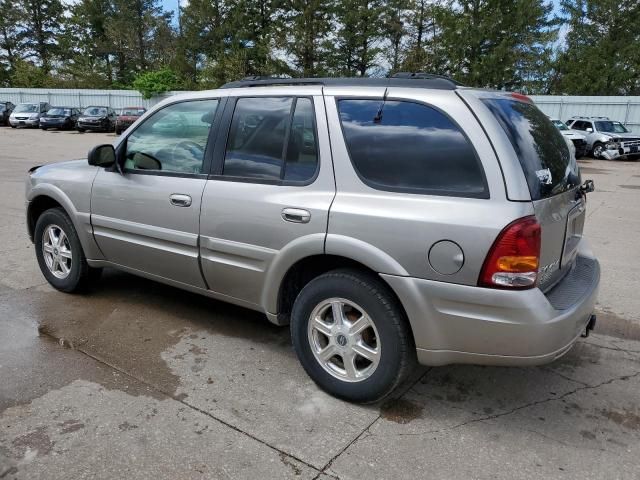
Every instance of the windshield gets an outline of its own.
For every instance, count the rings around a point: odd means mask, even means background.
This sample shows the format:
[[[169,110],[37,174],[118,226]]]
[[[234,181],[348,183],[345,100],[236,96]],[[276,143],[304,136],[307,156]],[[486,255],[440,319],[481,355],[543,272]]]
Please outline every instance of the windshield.
[[[36,113],[39,111],[38,104],[20,104],[14,109],[14,113]]]
[[[145,113],[146,109],[123,109],[120,115],[123,116],[140,116]]]
[[[554,125],[560,130],[562,131],[567,130],[569,130],[569,127],[563,122],[559,120],[551,120]]]
[[[619,122],[611,121],[596,121],[595,123],[597,131],[603,132],[618,133],[626,133],[630,132]]]
[[[51,108],[47,113],[47,115],[70,115],[71,113],[70,109],[56,108]]]
[[[86,108],[83,114],[89,116],[102,116],[107,114],[107,109],[103,107],[90,107]]]
[[[498,121],[509,139],[516,153],[525,175],[532,199],[537,200],[549,197],[566,191],[578,185],[580,181],[578,166],[566,143],[564,138],[548,117],[532,104],[508,98],[491,98],[482,100]]]

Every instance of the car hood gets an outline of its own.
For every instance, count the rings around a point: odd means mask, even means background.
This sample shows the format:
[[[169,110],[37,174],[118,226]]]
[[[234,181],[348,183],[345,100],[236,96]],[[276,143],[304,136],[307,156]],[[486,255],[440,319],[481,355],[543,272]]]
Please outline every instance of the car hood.
[[[562,135],[570,139],[574,140],[578,139],[582,140],[586,140],[586,136],[582,133],[580,131],[574,130],[561,130]]]
[[[80,169],[84,169],[84,167],[92,167],[88,165],[88,164],[86,159],[74,159],[76,160],[71,160],[53,163],[48,164],[37,167],[33,172],[40,176],[58,172],[63,172],[67,173],[75,171]]]
[[[604,134],[610,137],[611,137],[612,140],[621,141],[637,140],[640,139],[640,135],[639,134],[629,133],[611,133],[601,132]]]

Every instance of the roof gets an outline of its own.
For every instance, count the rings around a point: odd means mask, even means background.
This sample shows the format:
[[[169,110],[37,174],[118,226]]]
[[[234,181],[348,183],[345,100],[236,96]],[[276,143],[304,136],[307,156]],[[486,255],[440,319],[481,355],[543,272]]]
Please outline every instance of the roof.
[[[438,75],[425,73],[405,72],[401,72],[387,78],[353,77],[329,78],[281,78],[260,76],[248,77],[238,81],[230,82],[219,88],[243,88],[265,86],[308,85],[337,86],[358,86],[397,87],[424,88],[446,90],[455,90],[460,84],[450,78]]]

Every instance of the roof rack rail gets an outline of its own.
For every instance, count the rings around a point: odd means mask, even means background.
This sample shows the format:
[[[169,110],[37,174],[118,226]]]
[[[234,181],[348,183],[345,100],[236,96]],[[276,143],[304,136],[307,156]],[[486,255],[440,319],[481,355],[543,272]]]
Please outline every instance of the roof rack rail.
[[[265,76],[256,76],[246,77],[240,80],[227,83],[219,88],[243,88],[263,86],[283,86],[306,85],[336,86],[383,87],[398,87],[427,88],[445,90],[455,90],[460,84],[447,77],[437,75],[425,74],[415,74],[412,76],[409,73],[398,76],[393,76],[386,78],[361,77],[319,78],[289,78]]]
[[[609,117],[607,116],[572,116],[571,119],[594,119],[609,120]]]
[[[390,78],[395,78],[418,79],[440,79],[447,80],[453,83],[458,86],[463,86],[461,83],[455,80],[448,76],[437,74],[430,73],[426,72],[398,72],[391,75]]]

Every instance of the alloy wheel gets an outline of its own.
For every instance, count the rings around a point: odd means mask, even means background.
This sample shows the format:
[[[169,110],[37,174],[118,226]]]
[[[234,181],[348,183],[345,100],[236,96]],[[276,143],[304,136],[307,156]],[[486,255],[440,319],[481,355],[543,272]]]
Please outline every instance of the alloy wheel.
[[[324,370],[334,377],[346,382],[358,382],[367,379],[375,372],[380,360],[381,350],[380,339],[375,325],[364,309],[352,301],[341,298],[330,298],[322,302],[315,307],[310,316],[307,330],[309,343],[314,357]]]
[[[51,224],[47,226],[43,232],[42,245],[43,256],[48,269],[56,278],[65,279],[70,273],[72,267],[73,255],[69,239],[63,230],[59,226]]]

